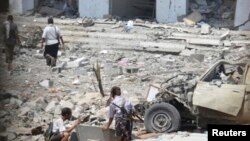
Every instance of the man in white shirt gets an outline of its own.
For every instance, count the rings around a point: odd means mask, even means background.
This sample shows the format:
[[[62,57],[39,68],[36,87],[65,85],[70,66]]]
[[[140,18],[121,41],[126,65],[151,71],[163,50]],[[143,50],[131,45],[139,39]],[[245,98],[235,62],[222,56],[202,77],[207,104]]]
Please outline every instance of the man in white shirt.
[[[119,137],[121,137],[121,141],[129,141],[133,139],[131,138],[132,132],[132,128],[133,126],[132,121],[132,117],[130,116],[134,110],[134,108],[130,101],[124,100],[126,99],[121,96],[121,91],[119,87],[115,86],[111,89],[111,96],[113,99],[109,107],[109,111],[108,116],[109,116],[109,120],[106,126],[105,126],[101,129],[104,131],[108,130],[111,124],[112,124],[113,118],[115,118],[115,135]],[[122,109],[123,108],[125,109]]]
[[[46,58],[46,62],[48,66],[52,66],[50,67],[56,66],[57,53],[58,53],[60,41],[61,39],[61,43],[64,44],[64,43],[60,30],[57,26],[54,25],[53,19],[54,18],[50,17],[48,19],[48,24],[45,28],[42,35],[42,42],[41,47],[43,48],[44,41],[46,45],[45,44],[44,57]]]
[[[51,140],[52,141],[68,141],[72,131],[80,124],[80,121],[78,120],[77,119],[71,127],[66,127],[64,123],[64,121],[69,120],[70,120],[72,116],[72,112],[70,108],[65,107],[65,108],[62,109],[61,115],[62,117],[58,119],[53,122],[53,134]]]

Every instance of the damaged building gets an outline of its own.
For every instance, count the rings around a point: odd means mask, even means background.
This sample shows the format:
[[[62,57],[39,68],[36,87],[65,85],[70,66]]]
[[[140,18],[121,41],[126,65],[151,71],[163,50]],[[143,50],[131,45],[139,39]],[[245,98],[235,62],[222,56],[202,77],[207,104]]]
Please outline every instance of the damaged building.
[[[250,2],[243,0],[213,0],[209,1],[203,0],[184,0],[180,1],[170,0],[97,0],[93,1],[85,0],[47,0],[43,1],[39,0],[9,0],[9,5],[7,6],[6,2],[2,2],[5,10],[8,6],[11,12],[23,14],[29,11],[37,12],[41,13],[46,16],[46,12],[48,12],[47,14],[54,16],[62,15],[63,13],[71,17],[79,17],[102,18],[109,15],[112,16],[116,16],[120,18],[133,19],[138,18],[155,20],[160,23],[172,23],[185,21],[190,26],[190,20],[193,22],[204,22],[216,27],[223,27],[230,28],[239,27],[239,30],[249,30],[250,23],[248,22],[250,9],[249,11]],[[184,18],[189,15],[190,19]]]
[[[132,132],[134,141],[177,141],[182,140],[207,141],[208,135],[206,128],[207,123],[220,123],[249,124],[250,102],[250,21],[250,0],[244,0],[3,0],[0,3],[1,10],[0,17],[1,24],[6,19],[7,15],[12,14],[18,27],[21,45],[16,45],[14,52],[13,71],[7,71],[5,61],[5,45],[1,37],[0,49],[0,141],[44,141],[44,133],[52,119],[60,117],[61,108],[68,107],[72,109],[72,115],[82,121],[75,131],[78,141],[116,141],[117,139],[114,135],[114,122],[109,131],[103,132],[100,128],[108,122],[108,102],[110,95],[110,89],[114,86],[121,87],[122,95],[134,104],[137,115],[145,121],[143,123],[135,123]],[[47,67],[41,46],[41,37],[49,16],[53,16],[55,25],[60,28],[65,44],[60,46],[56,67]]]

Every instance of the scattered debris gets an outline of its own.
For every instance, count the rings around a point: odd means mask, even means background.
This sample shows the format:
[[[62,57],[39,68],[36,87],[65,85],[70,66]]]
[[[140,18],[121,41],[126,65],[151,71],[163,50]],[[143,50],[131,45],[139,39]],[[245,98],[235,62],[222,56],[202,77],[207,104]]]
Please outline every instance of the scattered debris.
[[[0,106],[5,108],[0,110],[0,131],[5,132],[9,131],[9,127],[20,130],[15,133],[13,137],[22,140],[30,140],[31,129],[36,129],[36,127],[43,127],[49,123],[51,119],[60,116],[61,109],[65,106],[73,108],[73,115],[83,120],[84,124],[91,126],[101,126],[107,122],[106,115],[107,111],[106,104],[109,97],[110,88],[115,85],[121,86],[125,90],[123,94],[131,99],[136,105],[146,97],[145,91],[151,82],[163,82],[168,78],[174,75],[185,72],[196,75],[188,76],[178,77],[178,81],[174,82],[182,87],[176,87],[172,85],[171,91],[180,94],[186,91],[188,97],[187,101],[190,101],[192,92],[190,90],[196,83],[196,76],[200,75],[210,66],[221,57],[222,50],[225,50],[224,58],[229,61],[234,62],[249,62],[249,33],[245,32],[214,28],[210,23],[202,21],[202,22],[192,19],[197,26],[191,27],[187,27],[183,23],[169,24],[158,24],[148,21],[137,19],[132,22],[131,30],[130,34],[122,32],[122,28],[129,23],[116,20],[98,19],[92,19],[88,22],[86,18],[86,28],[82,28],[82,19],[68,20],[67,16],[60,19],[55,19],[62,32],[65,42],[64,48],[60,48],[61,53],[58,56],[58,65],[53,68],[48,68],[43,60],[43,51],[33,47],[39,47],[41,32],[40,27],[46,26],[47,18],[19,17],[17,23],[20,28],[20,33],[24,46],[16,51],[20,55],[15,55],[14,64],[14,69],[10,77],[4,69],[5,67],[2,62],[0,76],[2,80],[0,84]],[[213,85],[220,85],[228,81],[233,82],[229,78],[222,76],[224,81],[214,81]],[[99,60],[99,66],[93,72],[93,65],[96,64],[96,60]],[[190,83],[184,86],[178,82],[183,80]],[[39,135],[33,135],[32,140],[39,140]],[[20,127],[25,127],[25,132],[21,131]],[[7,132],[0,137],[6,138]],[[232,78],[236,78],[240,75],[235,74]],[[141,128],[136,126],[134,132]],[[207,1],[207,8],[211,3]],[[95,72],[97,72],[98,79],[97,80]],[[102,92],[103,98],[98,91]],[[207,14],[199,12],[200,15]],[[101,86],[100,83],[100,73],[101,75]],[[103,88],[98,90],[98,86]],[[4,61],[4,57],[0,60]]]

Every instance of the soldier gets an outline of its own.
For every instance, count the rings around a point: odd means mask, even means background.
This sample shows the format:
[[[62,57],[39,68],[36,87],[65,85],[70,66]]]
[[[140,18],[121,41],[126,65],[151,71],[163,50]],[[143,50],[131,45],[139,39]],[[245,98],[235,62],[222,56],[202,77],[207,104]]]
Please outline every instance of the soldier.
[[[8,71],[12,70],[12,64],[14,52],[14,48],[16,44],[17,43],[21,43],[18,35],[18,29],[17,25],[13,22],[13,17],[12,15],[8,15],[7,19],[8,20],[4,22],[4,26],[3,30],[4,34],[5,52],[6,56],[6,60],[5,60],[8,65]]]
[[[108,130],[114,118],[115,118],[115,135],[119,137],[121,137],[121,141],[128,141],[132,140],[131,134],[132,136],[132,129],[133,125],[132,118],[128,115],[134,111],[134,108],[132,104],[124,98],[121,95],[121,90],[119,87],[115,86],[111,88],[111,96],[113,99],[109,107],[109,112],[108,117],[109,115],[109,120],[106,126],[105,126],[101,129],[104,131]],[[125,111],[122,110],[124,109]]]

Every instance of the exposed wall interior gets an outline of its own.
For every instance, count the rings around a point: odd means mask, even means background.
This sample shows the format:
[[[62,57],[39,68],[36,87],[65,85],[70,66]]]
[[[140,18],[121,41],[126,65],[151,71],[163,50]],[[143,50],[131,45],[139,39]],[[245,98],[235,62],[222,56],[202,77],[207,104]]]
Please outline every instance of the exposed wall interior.
[[[35,9],[34,8],[34,0],[9,0],[9,9],[10,13],[14,13],[23,14],[29,10]]]
[[[178,17],[183,16],[185,16],[187,14],[188,6],[188,0],[156,0],[156,18],[158,22],[167,23],[177,22],[178,21]]]
[[[88,17],[97,18],[101,18],[105,15],[109,14],[109,0],[79,0],[79,9],[80,17]]]
[[[250,18],[250,0],[237,0],[236,10],[235,15],[234,25],[237,26],[242,24]],[[243,26],[239,27],[239,30],[245,30],[250,31],[250,21],[249,21]]]
[[[115,16],[118,16],[122,18],[154,18],[155,16],[155,4],[156,4],[155,0],[110,0],[110,13]]]
[[[22,2],[22,13],[26,12],[26,11],[34,9],[34,0],[21,0]]]
[[[9,0],[9,11],[12,13],[22,13],[22,1],[20,0]]]

